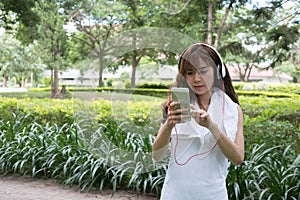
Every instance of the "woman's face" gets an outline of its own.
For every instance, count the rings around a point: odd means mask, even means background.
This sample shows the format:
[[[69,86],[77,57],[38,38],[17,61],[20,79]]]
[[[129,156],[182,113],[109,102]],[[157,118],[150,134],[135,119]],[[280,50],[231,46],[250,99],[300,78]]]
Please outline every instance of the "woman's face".
[[[191,66],[187,68],[185,76],[186,80],[190,87],[195,93],[197,95],[202,95],[212,91],[214,84],[214,73],[213,66],[207,62],[206,62],[201,59],[200,58],[199,62],[195,68]]]

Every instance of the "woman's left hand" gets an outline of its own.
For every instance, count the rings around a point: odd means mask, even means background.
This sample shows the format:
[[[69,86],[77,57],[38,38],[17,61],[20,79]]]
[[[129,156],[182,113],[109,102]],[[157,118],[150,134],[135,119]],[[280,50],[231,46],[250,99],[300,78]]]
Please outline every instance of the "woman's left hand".
[[[192,107],[191,114],[191,115],[199,125],[203,126],[207,128],[209,128],[210,127],[211,119],[209,115],[205,110],[201,109],[197,109],[197,110]]]

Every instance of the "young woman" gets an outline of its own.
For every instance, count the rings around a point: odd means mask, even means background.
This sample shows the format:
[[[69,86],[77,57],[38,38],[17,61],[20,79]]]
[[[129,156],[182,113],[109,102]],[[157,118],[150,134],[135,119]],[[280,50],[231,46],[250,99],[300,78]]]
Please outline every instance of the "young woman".
[[[152,147],[152,156],[157,161],[161,160],[167,153],[170,148],[170,159],[167,172],[162,191],[161,200],[224,200],[228,199],[226,184],[227,169],[229,164],[228,160],[237,166],[243,162],[244,156],[243,115],[227,69],[216,49],[204,43],[198,43],[190,46],[183,52],[178,65],[179,71],[176,82],[176,87],[184,87],[189,89],[191,104],[191,116],[186,115],[186,109],[175,109],[174,107],[180,105],[180,102],[168,100],[163,105],[163,118],[162,123]],[[191,121],[183,119],[191,117]]]

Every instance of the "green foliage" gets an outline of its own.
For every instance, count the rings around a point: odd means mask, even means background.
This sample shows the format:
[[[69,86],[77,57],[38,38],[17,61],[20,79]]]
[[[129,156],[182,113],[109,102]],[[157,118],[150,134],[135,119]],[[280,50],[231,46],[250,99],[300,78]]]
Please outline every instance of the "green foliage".
[[[109,188],[114,190],[130,188],[142,192],[155,192],[159,197],[167,167],[168,158],[159,163],[152,162],[151,153],[151,147],[158,129],[161,115],[160,106],[161,101],[126,99],[122,101],[113,99],[107,100],[85,101],[74,99],[51,100],[47,99],[31,99],[27,98],[19,99],[1,97],[0,102],[0,127],[0,170],[4,173],[10,173],[29,174],[33,176],[44,176],[57,179],[66,184],[77,184],[83,189],[95,189],[102,190]],[[280,98],[240,96],[239,100],[244,113],[244,127],[246,156],[244,163],[239,166],[230,166],[227,182],[229,199],[299,199],[299,163],[300,141],[299,116],[299,98]]]
[[[113,79],[109,79],[106,81],[107,87],[112,87],[112,85],[114,81]]]
[[[248,97],[240,96],[239,98],[244,114],[244,132],[246,140],[245,141],[246,147],[250,152],[255,144],[265,144],[269,147],[276,145],[281,145],[285,144],[293,146],[291,150],[293,156],[297,155],[297,152],[300,152],[300,148],[296,141],[299,141],[300,137],[299,119],[300,111],[299,103],[299,99],[287,98],[280,98],[258,97]]]
[[[113,101],[100,99],[94,102],[88,101],[83,101],[76,99],[58,99],[54,100],[50,99],[43,99],[43,100],[32,98],[24,98],[20,99],[14,98],[8,98],[4,97],[0,98],[0,110],[3,114],[0,118],[6,121],[9,121],[13,119],[13,114],[19,115],[21,116],[29,113],[33,117],[35,122],[42,124],[50,123],[51,124],[61,125],[67,123],[71,123],[75,120],[85,120],[93,116],[93,120],[96,120],[100,122],[107,117],[113,117],[117,122],[121,123],[125,121],[132,124],[146,126],[153,122],[157,124],[159,120],[158,113],[160,114],[160,101],[153,99],[150,101],[141,100],[137,101],[130,99],[131,94],[122,101]]]
[[[16,173],[25,174],[30,174],[33,176],[40,174],[58,178],[62,176],[62,171],[57,170],[57,167],[62,167],[62,161],[68,159],[64,150],[76,146],[76,152],[83,144],[80,140],[78,135],[74,128],[74,124],[66,124],[62,127],[54,126],[49,126],[49,124],[42,126],[29,120],[32,116],[29,115],[21,116],[14,115],[14,117],[11,121],[3,122],[5,121],[0,121],[2,127],[0,131],[1,157],[0,159],[2,172],[8,172],[12,171]],[[56,169],[52,171],[51,169]]]
[[[267,91],[270,92],[286,93],[291,94],[300,94],[300,85],[298,84],[287,83],[283,84],[279,84],[263,83],[267,85],[268,89]],[[236,81],[233,85],[235,89],[235,90],[242,91],[244,87],[244,86],[249,85],[255,89],[261,82],[254,82],[248,83],[244,82],[240,82],[236,83]]]
[[[1,20],[5,28],[9,30],[12,29],[13,24],[17,23],[17,21],[20,22],[20,27],[16,30],[18,30],[17,37],[22,40],[22,42],[27,44],[30,43],[37,37],[36,32],[36,25],[38,24],[39,20],[37,13],[32,10],[33,5],[34,7],[35,1],[33,0],[20,0],[16,2],[14,1],[2,1],[0,2],[1,10]],[[12,17],[11,12],[12,12],[16,13],[16,17],[13,17],[13,19],[9,19]]]
[[[99,124],[97,130],[94,131],[92,137],[87,137],[89,133],[80,128],[80,124],[74,123],[66,123],[61,126],[47,124],[43,126],[37,123],[32,123],[29,118],[33,117],[29,114],[24,116],[19,116],[15,115],[11,121],[0,121],[2,129],[0,131],[0,171],[6,173],[10,172],[35,176],[39,175],[57,179],[62,181],[66,184],[78,184],[83,189],[94,188],[102,190],[108,187],[116,190],[120,188],[134,188],[139,191],[148,192],[152,190],[157,190],[160,188],[152,186],[153,180],[159,179],[165,172],[165,167],[161,167],[152,161],[151,154],[151,145],[154,139],[154,133],[157,129],[152,127],[121,126],[116,123],[114,119],[105,119],[106,124]],[[148,133],[145,135],[141,135],[142,132]]]
[[[239,99],[242,103],[241,107],[245,110],[244,113],[245,114],[249,115],[251,118],[260,116],[265,117],[268,119],[267,117],[276,116],[285,116],[292,115],[292,117],[295,113],[299,112],[299,98],[279,98],[260,96],[258,97],[240,96]],[[289,118],[292,120],[293,118],[294,117]]]
[[[51,78],[44,77],[42,80],[42,84],[46,86],[46,87],[50,87],[51,82]]]
[[[123,82],[128,79],[130,79],[130,74],[127,72],[123,72],[122,74],[121,72],[120,79],[122,82]]]
[[[290,147],[288,146],[282,149],[283,146],[278,146],[268,147],[263,144],[261,145],[256,145],[249,154],[248,158],[241,166],[236,166],[230,165],[229,172],[227,179],[227,184],[229,192],[229,199],[237,199],[235,200],[244,199],[299,199],[300,195],[299,193],[300,185],[300,155],[292,160],[291,161],[289,154]]]
[[[38,80],[38,75],[42,70],[43,66],[40,58],[38,54],[35,49],[36,45],[32,45],[26,46],[22,45],[20,41],[15,39],[12,34],[5,33],[1,35],[0,40],[0,74],[5,80],[3,84],[4,87],[9,87],[5,81],[8,81],[8,78],[12,79],[15,78],[17,84],[22,87],[25,87],[25,79],[31,79],[32,83],[36,80]],[[30,76],[31,74],[35,76]]]
[[[0,116],[0,120],[2,119],[6,121],[12,120],[15,114],[19,116],[30,114],[35,122],[42,124],[50,123],[53,124],[61,125],[68,122],[72,122],[74,119],[73,104],[73,100],[64,100],[66,101],[58,100],[44,99],[41,103],[41,99],[32,99],[26,98],[22,99],[10,98],[0,98],[0,110],[4,114]]]
[[[137,88],[144,88],[159,89],[168,89],[170,86],[163,83],[142,83],[144,84],[139,84],[138,83]]]
[[[132,80],[128,79],[124,81],[124,84],[125,88],[130,88],[131,86],[131,81]]]

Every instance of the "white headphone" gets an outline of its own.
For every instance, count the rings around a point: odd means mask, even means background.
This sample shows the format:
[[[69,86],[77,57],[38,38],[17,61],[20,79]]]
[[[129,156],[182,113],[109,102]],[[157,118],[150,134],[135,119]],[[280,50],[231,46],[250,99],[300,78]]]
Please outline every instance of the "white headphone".
[[[214,51],[218,57],[221,63],[221,66],[220,65],[219,63],[216,67],[217,67],[217,73],[218,71],[217,75],[218,79],[222,78],[220,77],[220,73],[223,79],[226,75],[226,72],[224,64],[221,56],[217,50],[213,47],[212,46],[205,43],[197,43],[195,44],[194,44],[186,48],[183,52],[180,58],[178,68],[180,68],[180,65],[182,57],[187,49],[191,47],[192,46],[196,45],[200,45],[208,47]],[[221,71],[220,69],[221,68]]]

